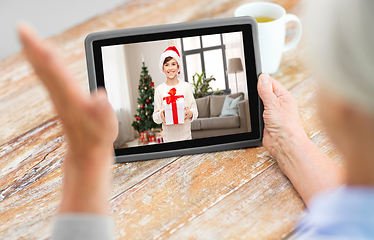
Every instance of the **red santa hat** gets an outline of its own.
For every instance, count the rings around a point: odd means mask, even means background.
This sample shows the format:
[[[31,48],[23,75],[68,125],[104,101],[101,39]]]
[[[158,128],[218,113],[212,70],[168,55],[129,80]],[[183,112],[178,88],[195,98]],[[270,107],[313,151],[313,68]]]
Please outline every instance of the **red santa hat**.
[[[161,73],[165,74],[163,70],[163,65],[165,58],[170,57],[174,58],[177,61],[179,69],[178,74],[182,73],[181,72],[181,58],[178,49],[174,46],[170,46],[162,53],[160,59],[159,66]]]

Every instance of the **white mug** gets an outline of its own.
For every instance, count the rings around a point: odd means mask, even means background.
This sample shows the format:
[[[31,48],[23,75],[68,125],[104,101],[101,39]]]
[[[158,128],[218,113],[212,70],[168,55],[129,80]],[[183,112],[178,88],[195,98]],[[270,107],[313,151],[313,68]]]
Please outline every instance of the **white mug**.
[[[283,52],[288,51],[296,46],[300,40],[302,31],[301,23],[298,17],[293,14],[287,14],[284,8],[276,4],[267,2],[255,2],[242,5],[235,10],[235,17],[245,16],[260,17],[268,17],[276,19],[272,21],[258,24],[259,38],[260,51],[262,66],[262,72],[272,74],[276,72],[279,68]],[[286,24],[291,21],[297,22],[296,32],[294,37],[289,43],[285,44]]]

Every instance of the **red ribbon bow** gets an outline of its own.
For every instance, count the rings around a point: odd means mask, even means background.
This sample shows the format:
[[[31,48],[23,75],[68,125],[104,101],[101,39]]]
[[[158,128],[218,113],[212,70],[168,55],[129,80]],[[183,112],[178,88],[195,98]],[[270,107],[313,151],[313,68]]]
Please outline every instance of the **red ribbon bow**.
[[[176,102],[178,98],[184,98],[184,96],[182,95],[176,95],[176,90],[177,89],[173,88],[167,93],[171,96],[164,97],[163,100],[166,100],[166,103],[169,104],[171,103],[172,105],[172,110],[173,120],[174,124],[178,124],[179,123],[178,121],[177,106]]]

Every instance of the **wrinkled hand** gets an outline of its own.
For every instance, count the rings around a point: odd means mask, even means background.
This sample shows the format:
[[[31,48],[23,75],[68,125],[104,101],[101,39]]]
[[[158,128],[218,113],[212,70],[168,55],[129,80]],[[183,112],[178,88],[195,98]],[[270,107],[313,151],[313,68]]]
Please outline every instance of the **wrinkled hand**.
[[[63,212],[79,211],[106,214],[110,188],[110,167],[113,163],[113,144],[118,132],[118,126],[115,114],[108,100],[104,89],[100,89],[89,98],[85,97],[76,80],[69,72],[48,42],[39,40],[35,33],[28,26],[22,25],[18,29],[20,38],[23,45],[26,56],[50,94],[51,99],[63,124],[63,128],[69,144],[64,164],[65,176],[64,180],[63,197],[60,211]]]
[[[285,150],[291,146],[290,141],[297,140],[300,138],[305,138],[306,135],[301,123],[296,100],[283,86],[280,82],[270,77],[268,74],[265,73],[260,75],[258,83],[258,93],[264,104],[264,109],[263,116],[265,125],[263,139],[263,145],[275,159],[280,160],[284,159]]]
[[[335,189],[345,182],[345,171],[325,154],[309,139],[304,130],[301,123],[296,100],[278,81],[272,78],[267,74],[261,74],[259,78],[258,88],[258,92],[264,104],[264,111],[263,115],[265,126],[263,140],[263,145],[276,160],[282,172],[286,175],[306,204],[308,205],[311,198],[316,194],[321,191],[329,189]]]

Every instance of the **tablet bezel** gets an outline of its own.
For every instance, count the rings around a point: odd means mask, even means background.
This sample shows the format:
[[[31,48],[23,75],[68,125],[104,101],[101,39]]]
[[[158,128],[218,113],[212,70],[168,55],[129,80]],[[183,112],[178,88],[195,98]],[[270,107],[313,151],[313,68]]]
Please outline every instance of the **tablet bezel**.
[[[161,40],[212,34],[242,31],[246,70],[251,127],[251,132],[197,139],[150,145],[139,146],[119,149],[115,149],[116,163],[144,160],[182,155],[249,147],[261,145],[263,132],[263,106],[257,92],[257,81],[258,77],[261,73],[261,65],[258,38],[257,22],[251,16],[209,20],[152,26],[124,29],[92,33],[87,36],[85,40],[86,57],[89,81],[90,91],[94,91],[101,86],[105,87],[102,63],[102,56],[101,47],[106,46],[127,44]],[[250,72],[252,68],[250,65],[254,65],[256,75]]]

